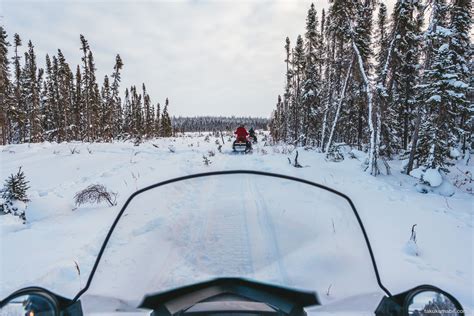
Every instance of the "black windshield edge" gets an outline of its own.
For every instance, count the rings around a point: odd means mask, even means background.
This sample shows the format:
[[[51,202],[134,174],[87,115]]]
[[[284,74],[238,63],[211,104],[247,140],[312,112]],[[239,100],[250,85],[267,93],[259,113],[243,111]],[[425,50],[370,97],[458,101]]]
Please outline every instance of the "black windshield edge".
[[[362,221],[351,199],[346,195],[334,189],[308,180],[297,178],[292,176],[260,171],[250,170],[229,170],[225,171],[215,171],[188,175],[167,180],[145,187],[133,193],[127,200],[116,217],[107,234],[102,245],[88,279],[85,287],[78,292],[72,301],[74,303],[88,290],[90,286],[103,254],[107,246],[109,240],[115,228],[129,204],[136,196],[142,193],[155,188],[172,183],[190,179],[211,176],[238,174],[248,174],[266,176],[290,180],[310,185],[333,193],[345,199],[349,204],[358,222],[362,232],[369,252],[376,277],[379,286],[389,297],[393,296],[383,284],[382,284],[375,258],[369,239]]]

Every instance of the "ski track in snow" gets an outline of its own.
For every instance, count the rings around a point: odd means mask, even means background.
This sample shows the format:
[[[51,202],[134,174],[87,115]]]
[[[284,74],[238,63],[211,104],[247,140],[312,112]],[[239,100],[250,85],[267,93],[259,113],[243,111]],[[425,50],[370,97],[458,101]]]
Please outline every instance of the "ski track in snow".
[[[282,258],[279,248],[279,243],[278,243],[273,223],[268,211],[265,201],[262,197],[257,185],[248,179],[247,182],[247,190],[248,196],[246,196],[245,200],[248,204],[245,205],[245,209],[249,208],[255,217],[256,214],[259,226],[255,225],[252,227],[258,227],[260,231],[253,231],[251,235],[257,237],[259,236],[268,239],[264,242],[255,244],[262,244],[266,246],[262,249],[258,249],[258,254],[263,257],[265,262],[260,264],[260,266],[274,266],[269,275],[272,279],[274,279],[281,284],[289,284],[289,280],[282,262]]]

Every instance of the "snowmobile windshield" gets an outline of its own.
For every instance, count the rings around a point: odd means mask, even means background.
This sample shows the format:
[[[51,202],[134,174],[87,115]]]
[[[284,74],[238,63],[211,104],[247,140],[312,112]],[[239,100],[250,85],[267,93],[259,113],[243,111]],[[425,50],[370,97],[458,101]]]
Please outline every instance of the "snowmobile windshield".
[[[267,174],[237,173],[233,174],[205,175],[173,182],[146,190],[132,198],[124,210],[112,233],[98,265],[90,287],[81,299],[86,311],[90,306],[99,304],[103,310],[108,302],[112,310],[138,306],[145,295],[157,293],[200,282],[223,277],[236,277],[303,290],[317,292],[323,305],[340,300],[356,300],[362,294],[370,296],[380,292],[369,252],[360,226],[348,200],[328,190],[302,182]],[[375,303],[380,295],[373,299]]]

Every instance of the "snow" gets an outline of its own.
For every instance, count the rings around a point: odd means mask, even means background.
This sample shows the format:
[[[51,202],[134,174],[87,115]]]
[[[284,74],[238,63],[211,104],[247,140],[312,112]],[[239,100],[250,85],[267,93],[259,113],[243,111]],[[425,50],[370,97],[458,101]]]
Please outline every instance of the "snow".
[[[430,168],[418,167],[420,168],[413,169],[410,173],[410,175],[416,178],[421,180],[424,183],[426,183],[432,187],[436,187],[440,186],[443,181],[443,179],[438,169]]]
[[[450,148],[450,157],[454,159],[456,159],[460,157],[461,157],[461,152],[456,148],[452,148],[454,147]]]
[[[448,81],[450,85],[456,88],[467,88],[470,86],[462,81],[457,80],[453,79]]]
[[[4,180],[21,166],[30,185],[28,206],[26,210],[27,224],[12,215],[0,215],[0,297],[4,297],[14,290],[27,285],[39,285],[71,298],[84,285],[105,235],[120,207],[129,195],[138,189],[166,179],[199,172],[235,169],[251,169],[286,174],[314,181],[341,191],[351,197],[359,211],[372,244],[384,285],[393,293],[398,293],[422,284],[433,284],[453,294],[469,312],[473,310],[472,210],[472,195],[450,184],[454,171],[443,179],[437,170],[414,170],[411,177],[400,173],[402,161],[389,161],[393,175],[374,177],[360,171],[365,155],[353,148],[354,160],[348,157],[339,163],[326,161],[324,153],[299,149],[299,161],[305,168],[295,168],[288,164],[287,157],[294,158],[293,146],[265,147],[259,142],[251,155],[232,155],[228,138],[220,154],[213,136],[207,143],[202,136],[189,134],[185,137],[150,140],[137,147],[128,142],[106,143],[48,143],[0,146],[0,180]],[[307,229],[292,228],[288,235],[273,234],[276,241],[270,242],[263,238],[291,223],[305,226],[304,220],[276,210],[284,205],[284,198],[294,194],[303,201],[294,208],[305,209],[304,200],[312,196],[296,189],[288,192],[280,188],[250,183],[243,187],[247,213],[213,212],[221,207],[219,198],[236,199],[216,182],[204,180],[201,191],[192,186],[171,188],[165,198],[157,198],[152,207],[172,206],[177,210],[158,217],[124,217],[137,224],[124,227],[125,238],[115,240],[117,247],[126,247],[127,251],[111,253],[110,265],[117,267],[107,271],[116,278],[122,277],[120,267],[139,265],[143,254],[165,261],[163,275],[168,276],[155,283],[157,291],[160,286],[187,283],[217,272],[220,258],[225,262],[235,257],[234,265],[228,264],[229,269],[253,266],[255,275],[266,281],[281,282],[286,278],[294,280],[294,284],[317,283],[319,295],[326,305],[309,310],[319,315],[348,307],[358,315],[372,313],[381,297],[380,292],[366,291],[360,295],[353,294],[374,281],[362,273],[347,276],[347,270],[366,271],[357,252],[338,255],[335,245],[317,248],[315,243],[299,244],[301,238],[331,226],[316,223]],[[118,193],[117,206],[98,205],[74,206],[74,193],[93,183],[99,183]],[[83,301],[91,306],[123,306],[126,302],[92,296]],[[328,275],[336,271],[348,282],[344,291],[333,284],[328,297]],[[334,255],[335,260],[324,264],[315,260],[313,248],[322,253]],[[416,186],[421,176],[431,184],[426,194],[419,194]],[[209,219],[204,221],[195,205],[209,205]],[[216,153],[210,166],[203,165],[202,158],[210,149]],[[417,224],[417,245],[410,242],[411,226]],[[140,277],[140,268],[129,270],[125,275]],[[454,195],[441,195],[433,190],[445,190],[447,185]],[[265,262],[279,252],[283,261]],[[274,217],[265,217],[261,210],[274,210]],[[244,251],[249,251],[255,259],[250,265]],[[150,252],[147,246],[151,240],[156,251]],[[472,164],[461,168],[472,173]],[[72,155],[70,149],[75,147],[80,152]],[[209,248],[204,241],[220,246]],[[77,273],[75,262],[79,265],[81,273]],[[466,162],[459,160],[459,167]]]
[[[420,252],[417,245],[414,241],[410,239],[405,245],[405,250],[406,254],[410,255],[411,256],[415,256],[415,257],[420,255]]]
[[[439,95],[434,95],[430,97],[426,102],[433,102],[431,101],[437,102],[441,102],[441,96]]]
[[[439,47],[439,52],[443,52],[449,50],[449,44],[444,44]]]

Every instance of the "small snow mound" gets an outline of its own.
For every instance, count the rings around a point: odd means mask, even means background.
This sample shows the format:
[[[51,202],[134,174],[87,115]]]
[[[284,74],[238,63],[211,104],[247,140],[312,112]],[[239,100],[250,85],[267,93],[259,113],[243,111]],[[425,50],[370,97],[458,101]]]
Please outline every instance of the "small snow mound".
[[[411,176],[420,180],[425,184],[427,184],[432,187],[436,187],[440,186],[443,182],[443,179],[438,169],[439,168],[431,168],[425,169],[421,167],[414,169],[410,172],[410,176]]]
[[[411,239],[405,244],[404,251],[407,255],[414,256],[420,256],[420,252],[417,244]]]
[[[442,184],[436,187],[432,187],[426,184],[422,183],[418,183],[414,186],[418,192],[426,194],[427,193],[431,192],[436,193],[443,196],[449,197],[454,195],[455,193],[455,189],[453,185],[447,181],[443,181]]]
[[[427,182],[433,187],[437,187],[441,185],[443,181],[442,177],[437,168],[436,169],[430,168],[426,170],[423,177],[423,180]]]
[[[439,186],[435,188],[432,189],[432,191],[446,197],[453,196],[455,193],[455,189],[453,185],[448,181],[443,181],[443,183]]]
[[[449,154],[451,158],[456,159],[460,157],[461,156],[461,152],[456,148],[450,148],[450,154]]]

